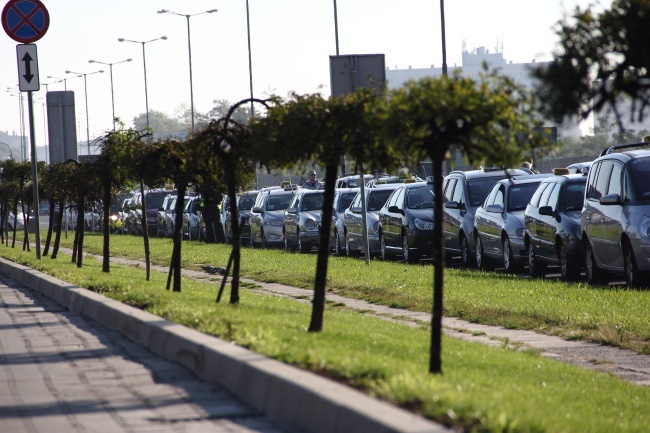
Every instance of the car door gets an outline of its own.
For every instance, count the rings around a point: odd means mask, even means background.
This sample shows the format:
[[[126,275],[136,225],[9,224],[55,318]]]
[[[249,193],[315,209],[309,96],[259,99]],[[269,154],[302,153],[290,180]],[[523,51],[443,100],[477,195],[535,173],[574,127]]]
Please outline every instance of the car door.
[[[589,239],[593,246],[593,253],[598,263],[602,265],[607,264],[603,255],[606,248],[604,244],[607,240],[605,232],[604,217],[602,210],[603,206],[600,204],[600,200],[606,193],[610,175],[613,168],[613,161],[605,160],[597,164],[596,170],[590,170],[589,192],[587,196],[585,213],[583,217],[587,221],[583,225]]]
[[[557,199],[559,195],[560,186],[553,182],[547,186],[542,193],[539,202],[539,208],[544,207],[543,211],[546,215],[540,215],[537,225],[538,247],[537,255],[547,259],[554,260],[556,256],[555,247],[555,225],[553,221],[555,218],[554,212],[557,208]],[[555,206],[551,200],[551,197],[555,197]],[[549,208],[553,214],[549,216],[548,212]]]
[[[612,165],[612,169],[609,176],[608,186],[605,195],[610,196],[614,194],[618,195],[620,201],[616,204],[600,205],[600,209],[602,217],[602,231],[603,235],[601,256],[604,263],[614,268],[623,269],[623,254],[621,242],[621,234],[624,230],[621,223],[624,219],[620,216],[623,208],[621,204],[623,197],[622,186],[623,168],[622,164],[616,161]]]
[[[493,238],[493,234],[490,233],[490,227],[489,227],[491,216],[489,211],[488,213],[488,207],[494,205],[496,198],[499,193],[501,194],[501,202],[503,202],[503,191],[500,191],[501,185],[497,184],[492,187],[482,205],[476,209],[474,217],[474,227],[479,237],[480,237],[484,253],[491,255],[495,255],[495,247]]]
[[[352,245],[358,245],[362,243],[359,240],[361,236],[361,226],[362,222],[361,220],[362,214],[360,210],[362,205],[361,200],[361,192],[358,192],[350,206],[344,211],[344,225],[346,236],[346,242],[348,242]]]
[[[293,197],[289,207],[285,210],[284,217],[284,224],[285,236],[289,244],[297,244],[297,240],[298,220],[299,216],[298,211],[300,203],[300,200],[303,194],[297,194]]]
[[[400,187],[393,194],[390,199],[388,205],[385,209],[384,221],[383,225],[386,229],[385,242],[386,246],[392,249],[401,248],[401,233],[402,215],[404,204],[404,187]]]
[[[457,231],[455,230],[448,212],[443,211],[443,232],[444,246],[446,250],[453,251],[459,250]],[[454,195],[454,189],[457,187],[458,179],[454,177],[447,177],[443,183],[443,210],[446,203],[453,201]]]
[[[446,237],[446,243],[445,247],[452,251],[460,251],[459,236],[462,229],[462,223],[467,213],[467,201],[466,184],[463,178],[456,178],[457,181],[453,191],[452,200],[444,204],[443,211],[443,231],[447,232]]]

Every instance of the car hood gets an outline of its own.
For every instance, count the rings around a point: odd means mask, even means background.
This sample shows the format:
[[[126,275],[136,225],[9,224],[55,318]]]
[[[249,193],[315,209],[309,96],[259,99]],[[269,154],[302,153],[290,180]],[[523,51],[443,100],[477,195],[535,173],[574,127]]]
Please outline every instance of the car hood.
[[[429,221],[433,222],[434,213],[434,209],[428,208],[430,209],[408,209],[408,214],[412,216],[414,218],[418,218],[425,221]]]
[[[505,224],[511,227],[517,227],[524,228],[524,210],[520,211],[515,211],[506,213]]]
[[[320,222],[322,210],[316,210],[314,211],[310,211],[302,212],[303,215],[308,217],[312,219],[316,222]]]
[[[264,215],[264,219],[271,220],[283,220],[284,214],[284,210],[275,210],[271,211],[265,211]]]

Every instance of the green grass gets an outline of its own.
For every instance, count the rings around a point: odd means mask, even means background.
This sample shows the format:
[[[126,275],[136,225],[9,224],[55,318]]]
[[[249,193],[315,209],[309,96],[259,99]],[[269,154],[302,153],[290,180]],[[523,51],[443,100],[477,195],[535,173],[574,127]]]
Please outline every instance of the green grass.
[[[0,246],[0,255],[166,318],[241,345],[268,356],[334,378],[435,420],[477,432],[645,432],[650,424],[650,388],[632,385],[613,376],[542,358],[532,351],[521,352],[508,349],[506,344],[498,349],[448,338],[443,339],[443,375],[428,375],[429,332],[350,312],[331,303],[327,303],[324,331],[320,333],[306,333],[310,315],[310,305],[275,296],[268,296],[242,290],[240,304],[234,306],[222,301],[218,305],[214,301],[218,285],[213,282],[183,281],[183,293],[165,291],[166,274],[153,272],[149,282],[144,281],[144,269],[113,265],[109,274],[101,273],[101,263],[88,257],[79,269],[63,254],[56,261],[46,257],[36,261],[34,253]],[[164,241],[156,240],[155,255],[161,257]],[[284,259],[303,256],[276,253]],[[216,247],[208,245],[202,256]]]
[[[445,273],[444,314],[465,319],[472,322],[501,326],[513,329],[527,329],[571,339],[604,343],[650,355],[650,290],[629,289],[625,287],[606,287],[590,286],[583,282],[566,282],[553,279],[530,279],[493,272],[489,273],[448,268]],[[397,308],[430,312],[432,300],[433,267],[408,265],[401,263],[372,261],[368,267],[363,260],[331,257],[328,275],[328,292]],[[315,273],[316,255],[288,253],[278,250],[246,249],[242,250],[242,275],[259,281],[280,283],[312,289]],[[230,251],[227,245],[184,242],[182,255],[183,266],[196,269],[202,264],[226,265]],[[125,236],[112,236],[111,251],[113,255],[143,259],[143,241],[141,237]],[[172,245],[171,240],[151,238],[152,262],[168,266]],[[87,235],[85,239],[85,252],[101,253],[102,237],[97,235]],[[69,246],[72,241],[71,235],[66,241]]]

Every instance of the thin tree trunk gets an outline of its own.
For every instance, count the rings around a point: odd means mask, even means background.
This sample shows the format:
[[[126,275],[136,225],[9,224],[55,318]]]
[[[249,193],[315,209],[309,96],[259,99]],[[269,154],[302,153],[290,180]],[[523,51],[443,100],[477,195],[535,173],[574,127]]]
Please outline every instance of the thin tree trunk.
[[[103,257],[102,272],[110,273],[110,220],[111,190],[110,183],[104,186],[103,201],[103,249]]]
[[[142,197],[141,222],[142,229],[143,233],[143,237],[145,257],[146,273],[146,281],[150,280],[151,263],[150,262],[150,250],[148,230],[146,214],[146,196],[144,188],[144,183],[142,179],[140,179],[140,189]]]
[[[433,168],[434,184],[433,188],[434,194],[434,231],[433,235],[434,271],[434,281],[431,334],[430,364],[429,369],[430,373],[442,374],[442,360],[441,351],[442,329],[443,301],[444,275],[444,267],[445,255],[443,251],[443,226],[442,210],[443,206],[442,199],[443,168],[444,154],[437,158],[433,157]]]
[[[177,195],[175,213],[175,224],[173,238],[173,248],[170,266],[170,272],[168,276],[167,289],[169,291],[170,282],[173,278],[173,292],[182,292],[181,281],[181,256],[183,229],[183,220],[184,200],[187,187],[182,184],[176,184]]]
[[[77,255],[77,266],[78,268],[82,267],[83,259],[83,244],[85,229],[85,199],[79,199],[79,206],[77,222],[77,231],[79,234],[78,238]]]
[[[48,256],[49,248],[51,243],[52,233],[54,229],[54,216],[55,202],[52,198],[49,202],[48,229],[44,247],[43,256]]]
[[[322,212],[316,272],[311,320],[308,330],[310,332],[321,332],[323,325],[328,265],[328,261],[330,253],[330,230],[332,218],[333,206],[337,169],[337,163],[331,163],[326,166],[325,183],[325,190],[323,200],[323,208]]]
[[[235,187],[236,181],[235,173],[236,167],[231,165],[227,171],[228,181],[228,189],[229,203],[231,215],[231,224],[233,235],[232,253],[233,257],[233,270],[231,280],[231,289],[230,304],[237,304],[239,301],[239,288],[241,247],[241,243],[239,214],[236,197],[236,191]]]

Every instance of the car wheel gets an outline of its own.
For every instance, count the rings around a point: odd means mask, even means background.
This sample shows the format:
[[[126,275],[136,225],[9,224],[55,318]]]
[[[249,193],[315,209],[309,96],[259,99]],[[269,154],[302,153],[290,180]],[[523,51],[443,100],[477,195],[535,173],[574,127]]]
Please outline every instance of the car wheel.
[[[307,245],[305,245],[302,239],[301,233],[298,230],[297,234],[298,250],[300,253],[307,253],[311,250],[310,249]]]
[[[585,269],[586,279],[589,284],[604,284],[607,280],[604,271],[599,268],[595,260],[595,258],[591,244],[587,240],[585,243]]]
[[[535,257],[533,245],[529,241],[528,250],[528,259],[529,273],[531,277],[543,277],[546,273],[547,265],[538,261]]]
[[[505,236],[502,242],[503,254],[504,266],[506,273],[518,273],[520,266],[514,261],[514,256],[508,236]]]
[[[461,233],[460,240],[461,258],[463,267],[468,268],[474,266],[475,262],[475,258],[472,254],[466,236]]]
[[[410,251],[408,243],[408,239],[406,235],[402,233],[402,253],[404,260],[404,262],[414,264],[419,262],[419,258],[416,252]]]
[[[380,257],[382,261],[386,261],[388,259],[388,255],[387,254],[385,240],[385,239],[381,232],[379,235],[380,245]]]
[[[483,246],[481,240],[479,236],[476,236],[476,254],[475,252],[476,259],[476,263],[479,270],[483,270],[485,271],[492,270],[493,268],[492,264],[490,259],[486,257],[483,250]]]
[[[578,264],[573,262],[568,259],[567,253],[563,243],[560,241],[557,246],[558,258],[562,278],[569,280],[574,280],[579,278],[581,268]]]
[[[633,287],[643,287],[648,285],[648,281],[647,277],[638,270],[635,259],[633,250],[629,243],[630,242],[625,242],[623,251],[624,257],[624,265],[625,277],[627,285]]]
[[[337,256],[341,256],[342,254],[343,249],[340,243],[340,239],[339,235],[338,230],[335,230],[334,235],[334,245],[335,253]]]

